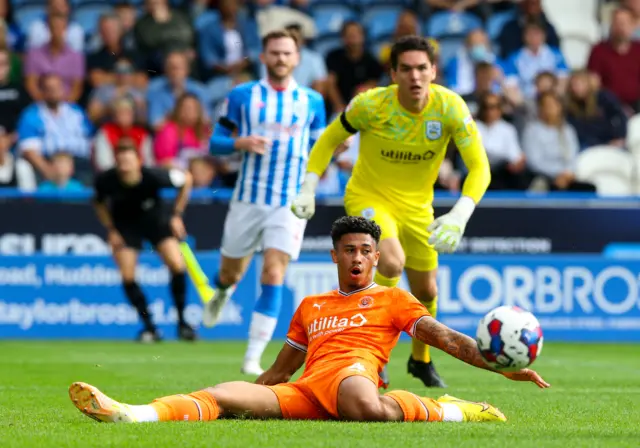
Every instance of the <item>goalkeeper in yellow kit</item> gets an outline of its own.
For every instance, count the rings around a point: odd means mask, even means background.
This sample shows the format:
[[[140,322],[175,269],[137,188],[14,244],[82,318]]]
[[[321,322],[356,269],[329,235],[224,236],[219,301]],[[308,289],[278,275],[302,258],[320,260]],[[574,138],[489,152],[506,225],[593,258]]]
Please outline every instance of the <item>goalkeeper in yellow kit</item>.
[[[293,212],[300,218],[309,219],[315,212],[315,191],[319,178],[327,168],[337,146],[353,134],[360,132],[359,156],[346,189],[344,201],[347,214],[375,220],[383,230],[379,247],[381,255],[374,280],[377,284],[390,287],[397,285],[404,269],[413,295],[423,302],[435,318],[437,309],[437,282],[438,252],[451,253],[458,247],[467,223],[490,183],[490,167],[480,136],[467,106],[459,95],[443,87],[432,84],[436,74],[434,49],[427,39],[419,36],[407,36],[398,40],[392,48],[390,57],[392,78],[395,84],[388,87],[372,89],[356,96],[339,118],[329,125],[312,149],[303,185],[292,205]],[[456,143],[468,171],[461,196],[450,212],[434,220],[433,202],[434,186],[451,137]],[[412,353],[408,363],[408,372],[421,380],[428,387],[446,387],[431,362],[429,347],[414,339]],[[385,372],[381,372],[383,383],[388,384]]]

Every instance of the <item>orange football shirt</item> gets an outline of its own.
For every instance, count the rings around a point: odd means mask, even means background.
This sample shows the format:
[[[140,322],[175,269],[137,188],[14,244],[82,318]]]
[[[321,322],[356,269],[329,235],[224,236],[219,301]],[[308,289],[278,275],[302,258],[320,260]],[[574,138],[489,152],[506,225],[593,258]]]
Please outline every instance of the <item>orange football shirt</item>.
[[[415,297],[405,290],[380,286],[373,283],[368,287],[348,294],[338,290],[323,294],[306,297],[299,306],[292,319],[286,342],[291,346],[307,353],[305,370],[302,379],[319,370],[332,369],[355,360],[366,360],[378,366],[378,372],[388,362],[389,356],[403,331],[413,336],[417,322],[423,317],[430,315],[425,307]]]

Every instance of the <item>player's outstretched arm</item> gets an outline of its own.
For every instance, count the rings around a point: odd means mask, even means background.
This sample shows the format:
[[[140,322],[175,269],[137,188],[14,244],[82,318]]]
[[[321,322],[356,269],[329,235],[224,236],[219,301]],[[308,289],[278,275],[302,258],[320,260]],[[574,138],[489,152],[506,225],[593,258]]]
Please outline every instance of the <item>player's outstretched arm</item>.
[[[286,343],[285,343],[273,365],[260,376],[256,381],[257,384],[274,385],[288,382],[291,377],[301,368],[305,361],[306,353]]]
[[[450,328],[430,317],[422,317],[416,326],[414,337],[428,345],[437,348],[466,363],[479,368],[499,373],[512,380],[517,381],[528,381],[536,383],[539,387],[545,388],[550,386],[536,372],[530,369],[523,369],[517,372],[508,373],[496,371],[490,367],[484,362],[478,349],[475,341],[471,338]]]
[[[336,149],[352,134],[346,130],[344,126],[338,118],[332,122],[320,136],[312,148],[309,159],[306,174],[298,196],[294,200],[292,206],[292,210],[295,215],[302,219],[310,219],[315,212],[315,192],[320,178],[324,173],[329,165]]]

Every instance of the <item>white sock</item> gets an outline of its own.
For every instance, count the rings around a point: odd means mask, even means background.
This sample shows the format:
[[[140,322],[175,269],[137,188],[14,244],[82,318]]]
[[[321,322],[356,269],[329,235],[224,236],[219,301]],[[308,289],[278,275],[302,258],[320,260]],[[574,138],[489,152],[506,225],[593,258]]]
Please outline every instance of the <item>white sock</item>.
[[[464,422],[463,412],[459,407],[452,403],[440,403],[443,410],[443,422]]]
[[[129,406],[134,415],[137,422],[158,422],[159,418],[155,410],[152,406],[148,405],[138,405],[136,406]]]
[[[249,339],[248,346],[245,357],[245,363],[250,362],[255,362],[259,364],[261,357],[272,337],[277,324],[277,318],[271,317],[257,312],[253,312],[249,332]]]

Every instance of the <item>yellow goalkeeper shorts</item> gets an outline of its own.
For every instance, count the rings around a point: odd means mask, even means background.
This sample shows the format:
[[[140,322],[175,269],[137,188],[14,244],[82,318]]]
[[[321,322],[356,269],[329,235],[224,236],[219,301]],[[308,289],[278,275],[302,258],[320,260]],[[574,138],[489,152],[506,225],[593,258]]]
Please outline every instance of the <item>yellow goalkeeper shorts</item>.
[[[409,213],[400,211],[391,203],[378,198],[358,196],[347,193],[344,198],[345,209],[348,216],[361,216],[375,221],[380,227],[382,232],[381,241],[390,238],[395,238],[399,240],[406,257],[405,267],[418,271],[430,271],[436,269],[438,265],[438,254],[428,243],[429,234],[427,228],[433,220],[433,212],[427,208],[423,212]]]

